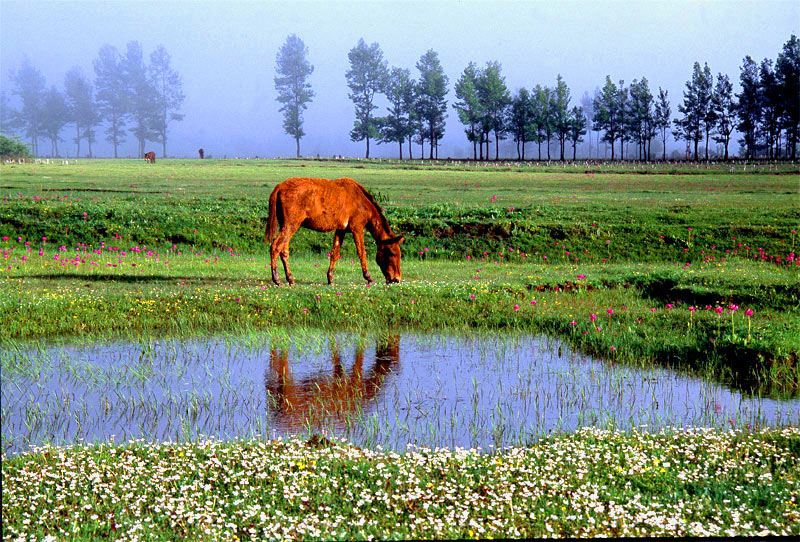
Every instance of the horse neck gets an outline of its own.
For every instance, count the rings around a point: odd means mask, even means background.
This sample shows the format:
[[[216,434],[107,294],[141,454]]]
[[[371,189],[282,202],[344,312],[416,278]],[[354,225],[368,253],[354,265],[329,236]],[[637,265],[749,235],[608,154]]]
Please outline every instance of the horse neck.
[[[367,229],[376,240],[377,241],[384,241],[394,236],[393,235],[390,229],[384,226],[383,220],[379,211],[375,208],[372,218],[368,224]]]

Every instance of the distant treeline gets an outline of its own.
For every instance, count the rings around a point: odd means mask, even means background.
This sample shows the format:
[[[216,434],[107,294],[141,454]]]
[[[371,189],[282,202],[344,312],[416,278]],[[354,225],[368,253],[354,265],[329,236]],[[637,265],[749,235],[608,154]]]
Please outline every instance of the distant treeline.
[[[179,112],[184,99],[181,77],[170,65],[171,57],[161,44],[149,55],[150,63],[146,64],[140,43],[131,40],[123,55],[112,45],[103,45],[93,63],[95,76],[94,85],[76,65],[65,76],[63,92],[52,84],[48,90],[45,78],[25,57],[19,70],[12,74],[13,94],[19,98],[20,108],[10,108],[7,95],[2,94],[0,106],[1,131],[24,135],[30,142],[31,150],[35,156],[41,153],[39,139],[50,139],[50,156],[59,156],[58,144],[63,130],[70,124],[74,126],[74,142],[77,146],[76,156],[81,156],[81,142],[85,140],[88,147],[87,156],[92,157],[92,145],[96,140],[98,126],[105,125],[106,140],[113,145],[115,159],[120,145],[126,141],[126,131],[135,137],[138,142],[139,157],[143,155],[146,141],[162,143],[162,155],[166,155],[169,122],[184,119]]]
[[[614,82],[609,75],[592,97],[585,93],[579,106],[571,106],[571,90],[559,74],[554,86],[539,85],[510,92],[498,61],[488,62],[483,68],[470,61],[455,84],[455,110],[473,149],[473,159],[490,159],[493,142],[495,159],[500,158],[500,141],[511,139],[516,145],[517,159],[526,159],[526,145],[535,143],[537,159],[551,159],[551,144],[555,143],[559,159],[564,160],[571,146],[573,159],[589,130],[611,150],[611,159],[657,159],[651,149],[654,138],[661,143],[661,159],[666,159],[666,143],[669,137],[686,142],[685,158],[701,158],[709,159],[709,142],[719,143],[727,160],[733,134],[740,134],[738,154],[744,157],[796,158],[800,120],[800,41],[792,34],[775,60],[765,58],[760,64],[746,55],[739,71],[740,92],[735,94],[728,75],[719,73],[715,79],[709,67],[696,61],[673,119],[668,92],[660,87],[654,96],[646,78]],[[35,156],[40,153],[39,138],[51,140],[50,154],[57,157],[61,131],[72,123],[79,156],[81,141],[86,139],[89,157],[98,126],[105,125],[106,140],[116,149],[126,139],[126,128],[139,142],[139,156],[144,155],[145,141],[160,142],[165,156],[169,122],[184,118],[179,112],[184,99],[180,75],[170,66],[170,55],[159,45],[146,65],[139,42],[128,42],[125,55],[105,44],[94,61],[94,85],[75,67],[66,74],[63,93],[54,86],[47,89],[45,79],[26,57],[12,79],[21,108],[12,110],[3,92],[1,132],[25,135]],[[365,157],[369,158],[370,142],[396,144],[401,157],[413,158],[413,144],[420,145],[421,158],[438,158],[439,143],[444,135],[449,81],[434,50],[428,50],[416,63],[419,79],[413,79],[409,68],[389,67],[378,42],[367,45],[362,38],[348,54],[349,68],[345,74],[356,113],[350,140],[367,142]],[[292,34],[277,52],[275,82],[285,132],[295,139],[298,158],[304,130],[303,113],[315,95],[308,80],[313,71],[304,42]],[[377,115],[377,95],[383,95],[389,104],[384,116]],[[635,152],[624,155],[632,144]]]
[[[741,92],[734,95],[728,75],[718,73],[716,83],[709,67],[696,62],[678,108],[679,118],[672,117],[668,92],[660,88],[655,98],[645,77],[626,85],[621,79],[616,85],[608,75],[604,85],[593,97],[585,96],[580,106],[570,107],[571,91],[559,74],[554,87],[537,85],[530,91],[523,87],[511,95],[498,62],[488,62],[483,69],[470,61],[455,85],[456,101],[453,105],[473,147],[473,159],[490,159],[490,143],[494,141],[494,158],[499,159],[499,141],[510,138],[516,143],[517,159],[525,159],[526,143],[536,143],[538,159],[542,159],[542,146],[544,142],[547,159],[551,159],[551,142],[558,142],[559,158],[564,161],[566,147],[572,146],[572,159],[587,130],[598,131],[598,138],[611,146],[611,158],[652,160],[652,139],[661,139],[662,159],[666,159],[666,140],[670,136],[687,142],[687,158],[692,147],[694,160],[698,160],[700,143],[704,142],[704,158],[708,160],[710,139],[724,146],[724,159],[728,158],[732,134],[738,129],[741,155],[747,158],[762,156],[771,158],[796,157],[800,116],[800,41],[792,34],[775,61],[764,59],[759,65],[749,56],[744,57],[740,75]],[[428,50],[416,64],[420,79],[414,80],[408,68],[389,68],[378,43],[366,44],[362,38],[349,53],[350,69],[345,73],[355,109],[354,127],[350,134],[351,141],[366,141],[366,155],[369,159],[370,141],[396,143],[402,160],[404,143],[408,143],[408,158],[413,158],[412,142],[420,145],[423,159],[427,141],[429,158],[438,158],[438,145],[444,134],[449,81],[434,50]],[[276,85],[284,114],[284,130],[296,139],[298,157],[303,129],[302,113],[314,94],[306,79],[314,70],[306,59],[308,49],[298,37],[291,34],[278,53]],[[386,116],[376,116],[375,96],[382,93],[390,103]],[[636,156],[624,155],[626,142],[635,144]]]

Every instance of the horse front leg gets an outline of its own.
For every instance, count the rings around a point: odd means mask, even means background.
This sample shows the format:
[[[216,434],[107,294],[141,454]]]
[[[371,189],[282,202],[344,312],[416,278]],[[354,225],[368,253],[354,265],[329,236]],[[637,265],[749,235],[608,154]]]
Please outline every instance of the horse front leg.
[[[336,263],[340,258],[341,244],[343,241],[346,230],[338,230],[335,232],[333,248],[331,252],[329,268],[327,274],[328,284],[333,286],[333,276]]]
[[[368,285],[374,284],[367,267],[367,262],[364,241],[364,234],[363,230],[358,230],[360,231],[353,230],[353,235],[355,242],[362,269],[364,279],[367,281]]]

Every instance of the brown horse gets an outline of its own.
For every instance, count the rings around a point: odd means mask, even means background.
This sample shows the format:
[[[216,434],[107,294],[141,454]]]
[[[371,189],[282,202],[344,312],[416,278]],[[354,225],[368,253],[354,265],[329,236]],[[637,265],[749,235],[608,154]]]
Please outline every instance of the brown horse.
[[[370,194],[354,180],[347,178],[333,180],[309,178],[290,178],[276,186],[269,198],[269,215],[264,242],[271,242],[271,260],[272,280],[277,285],[281,284],[277,269],[277,257],[280,256],[289,286],[295,283],[288,264],[290,240],[299,227],[325,232],[336,231],[327,276],[329,284],[333,284],[333,274],[336,262],[340,259],[340,247],[346,233],[352,232],[364,276],[368,284],[374,283],[368,270],[364,242],[364,229],[368,231],[377,242],[376,261],[385,277],[387,284],[401,282],[400,260],[401,256],[400,244],[405,238],[393,234],[381,208]]]
[[[363,412],[368,404],[379,396],[386,379],[397,372],[400,358],[400,335],[393,335],[376,344],[374,365],[369,371],[364,370],[364,346],[359,344],[356,348],[354,363],[349,373],[346,372],[335,340],[331,342],[332,373],[321,371],[302,378],[294,378],[289,368],[288,350],[273,346],[270,355],[270,370],[265,376],[265,386],[270,407],[279,426],[290,429],[302,428],[308,424],[317,425],[329,421],[347,422],[356,413]]]
[[[150,163],[155,163],[156,159],[156,157],[155,152],[151,151],[144,154],[144,160],[149,162]]]

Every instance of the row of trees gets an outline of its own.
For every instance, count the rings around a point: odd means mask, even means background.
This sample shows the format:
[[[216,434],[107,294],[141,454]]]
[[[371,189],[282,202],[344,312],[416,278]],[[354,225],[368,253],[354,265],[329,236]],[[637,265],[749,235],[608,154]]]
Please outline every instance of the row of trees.
[[[348,96],[354,103],[356,116],[350,135],[352,141],[366,141],[366,158],[370,156],[370,141],[376,140],[380,143],[397,143],[402,160],[404,143],[408,141],[409,157],[413,158],[412,141],[424,146],[426,141],[430,143],[430,158],[438,154],[438,142],[444,134],[444,125],[447,103],[445,99],[448,81],[435,52],[431,50],[424,54],[416,64],[421,77],[416,81],[412,79],[410,70],[401,68],[389,68],[377,43],[367,45],[362,38],[349,53],[350,68],[345,74],[350,91]],[[307,60],[308,47],[295,35],[290,35],[278,52],[276,59],[277,75],[274,80],[284,119],[284,131],[295,138],[297,155],[300,156],[300,140],[304,134],[302,114],[314,95],[307,78],[313,73],[313,67]],[[378,107],[376,100],[379,94],[384,94],[389,103],[387,115],[380,118],[374,114]]]
[[[81,156],[81,142],[85,140],[88,147],[88,157],[92,157],[92,144],[96,142],[98,126],[105,124],[106,140],[113,145],[115,159],[118,155],[118,147],[126,141],[126,131],[137,139],[139,157],[145,153],[145,141],[161,143],[165,157],[169,123],[183,119],[180,109],[184,99],[181,77],[171,66],[171,57],[161,44],[151,54],[146,65],[141,45],[135,41],[130,41],[123,55],[112,45],[103,45],[93,63],[95,78],[93,84],[78,66],[74,67],[65,74],[63,92],[53,85],[48,88],[44,76],[25,58],[17,72],[12,74],[13,94],[19,98],[20,108],[10,108],[7,96],[2,95],[2,130],[18,131],[29,138],[34,156],[40,154],[39,139],[50,139],[52,157],[59,155],[58,143],[63,140],[60,133],[71,123],[74,127],[74,142],[77,146],[76,156]]]
[[[793,34],[775,61],[764,59],[759,66],[748,56],[744,59],[740,76],[741,92],[735,95],[728,75],[718,73],[716,82],[707,64],[702,67],[696,62],[678,108],[679,117],[673,120],[668,92],[660,87],[655,97],[645,76],[626,85],[622,80],[615,84],[609,75],[592,98],[585,94],[580,106],[570,107],[571,91],[560,74],[553,87],[537,85],[530,90],[521,87],[512,96],[498,62],[488,62],[482,69],[470,61],[455,85],[456,101],[453,105],[473,147],[473,159],[490,158],[490,144],[493,140],[495,160],[499,157],[499,142],[510,137],[516,144],[517,158],[525,159],[526,143],[537,143],[539,160],[544,142],[547,159],[551,158],[551,142],[558,142],[559,159],[564,160],[567,144],[571,145],[573,160],[587,130],[597,131],[599,140],[611,145],[611,159],[625,159],[626,144],[634,144],[638,160],[652,159],[652,140],[661,140],[662,159],[666,159],[666,144],[669,136],[687,142],[687,151],[693,144],[695,161],[699,156],[699,144],[705,142],[705,159],[709,159],[709,144],[712,140],[722,145],[727,160],[734,129],[743,134],[739,142],[745,156],[795,157],[800,119],[800,44]],[[350,68],[345,72],[355,110],[354,127],[350,134],[352,141],[366,141],[366,158],[370,152],[370,141],[398,144],[401,159],[405,141],[412,158],[412,141],[424,146],[428,142],[430,159],[438,155],[438,142],[444,136],[447,105],[448,81],[435,51],[428,50],[416,64],[420,78],[413,80],[409,69],[389,68],[378,43],[367,45],[362,38],[348,54]],[[302,135],[302,112],[314,94],[306,78],[314,71],[306,59],[308,50],[297,36],[291,35],[277,56],[278,76],[275,81],[283,107],[285,131],[296,138],[298,157]],[[383,94],[388,102],[387,116],[376,116],[378,94]]]

